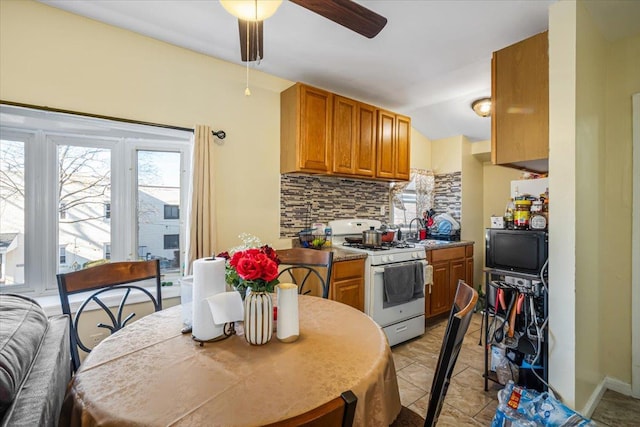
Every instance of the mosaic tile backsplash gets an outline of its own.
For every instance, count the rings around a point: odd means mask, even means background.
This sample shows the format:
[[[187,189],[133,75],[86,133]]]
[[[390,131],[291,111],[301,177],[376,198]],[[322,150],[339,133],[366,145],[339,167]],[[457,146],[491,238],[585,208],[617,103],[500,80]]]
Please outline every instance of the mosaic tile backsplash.
[[[294,174],[282,174],[281,178],[280,219],[280,237],[296,237],[298,232],[315,222],[325,223],[333,219],[362,218],[375,219],[385,222],[389,222],[389,183],[363,180],[358,180],[333,177],[322,177]],[[380,207],[385,205],[385,215],[380,215]]]
[[[441,174],[435,174],[435,180],[434,203],[434,210],[438,213],[449,213],[452,217],[460,222],[461,216],[461,172],[453,172],[455,173]]]

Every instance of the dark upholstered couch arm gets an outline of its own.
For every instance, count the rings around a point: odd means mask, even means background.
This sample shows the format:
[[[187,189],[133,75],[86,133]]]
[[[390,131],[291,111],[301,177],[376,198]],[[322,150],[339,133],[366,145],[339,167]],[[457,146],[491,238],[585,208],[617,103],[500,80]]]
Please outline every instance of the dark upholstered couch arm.
[[[49,426],[56,427],[67,385],[71,377],[70,358],[69,320],[67,316],[56,316],[47,320],[45,329],[29,327],[23,328],[17,327],[13,335],[3,336],[2,356],[3,360],[3,389],[8,389],[13,398],[0,415],[0,426]],[[19,375],[8,370],[12,367],[8,361],[13,351],[17,351],[18,360],[29,354],[28,364],[23,363],[14,371],[20,371]],[[25,339],[25,334],[41,333],[37,340]],[[25,313],[25,319],[29,316],[31,311],[36,311],[40,306],[31,306]],[[20,346],[13,346],[8,342],[13,338],[18,339]],[[11,302],[4,295],[0,297],[5,307]],[[4,311],[0,310],[0,322],[10,323],[1,317]],[[34,350],[25,347],[37,343]],[[15,309],[12,315],[15,321]]]

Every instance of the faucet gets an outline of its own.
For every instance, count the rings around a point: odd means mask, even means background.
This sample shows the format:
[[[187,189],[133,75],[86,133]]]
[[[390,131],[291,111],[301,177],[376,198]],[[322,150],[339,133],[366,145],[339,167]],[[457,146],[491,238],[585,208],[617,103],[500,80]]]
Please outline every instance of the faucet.
[[[418,224],[421,224],[422,223],[422,219],[418,217],[412,219],[409,224],[409,230],[408,235],[409,233],[409,239],[414,238],[417,242],[418,238],[418,226],[417,227],[415,235],[411,233],[412,227],[412,225],[414,221],[418,221]]]

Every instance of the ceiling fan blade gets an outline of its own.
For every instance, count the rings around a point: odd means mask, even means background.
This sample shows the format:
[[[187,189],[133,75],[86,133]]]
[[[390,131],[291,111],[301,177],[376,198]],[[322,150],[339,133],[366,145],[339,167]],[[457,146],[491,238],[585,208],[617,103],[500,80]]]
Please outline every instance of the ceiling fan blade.
[[[368,38],[373,38],[383,29],[387,22],[386,18],[350,0],[289,0],[296,4],[320,15],[354,31]]]
[[[264,56],[263,45],[263,21],[247,21],[238,19],[240,40],[241,58],[243,62],[252,61],[256,61],[258,57],[263,60]],[[247,36],[248,38],[248,45],[247,42]]]

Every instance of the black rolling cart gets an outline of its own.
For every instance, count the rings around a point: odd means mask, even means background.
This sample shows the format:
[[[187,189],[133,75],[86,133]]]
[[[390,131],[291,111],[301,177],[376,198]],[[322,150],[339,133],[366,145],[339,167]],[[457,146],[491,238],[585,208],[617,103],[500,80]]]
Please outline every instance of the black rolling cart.
[[[485,303],[483,316],[484,356],[484,387],[487,392],[489,381],[498,382],[498,377],[490,362],[507,357],[513,365],[518,366],[519,376],[517,384],[534,390],[547,391],[548,374],[548,289],[546,278],[538,275],[495,269],[485,269],[486,284]]]

